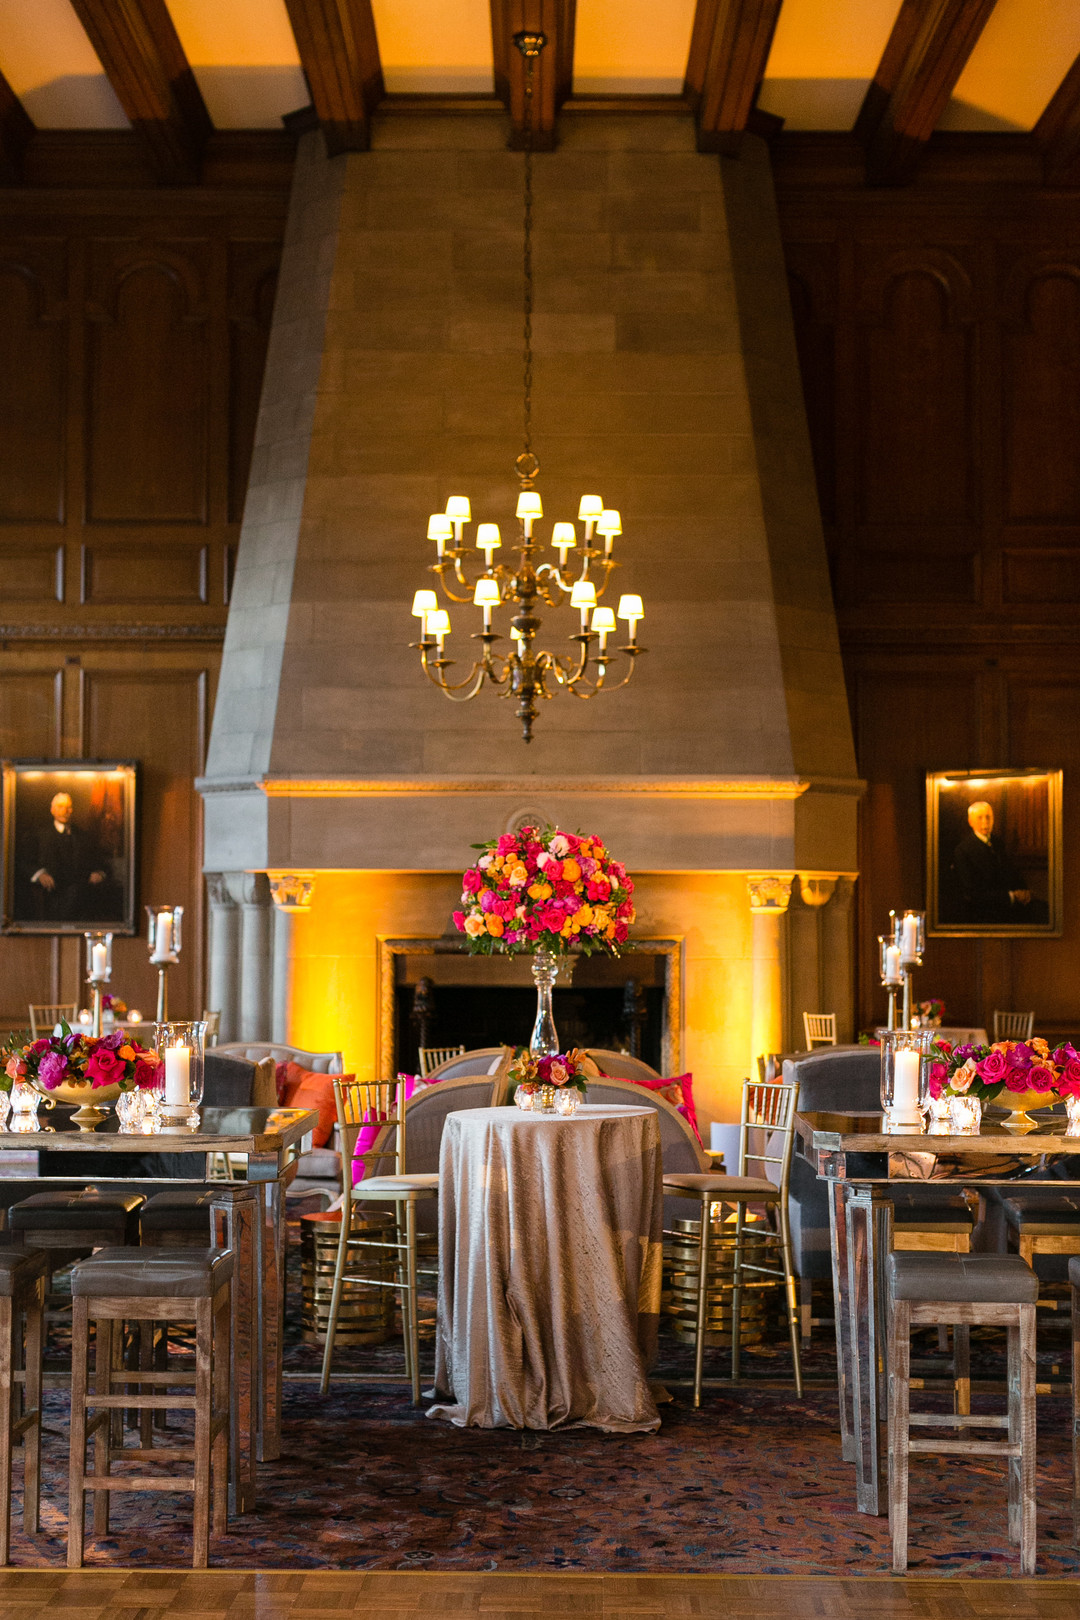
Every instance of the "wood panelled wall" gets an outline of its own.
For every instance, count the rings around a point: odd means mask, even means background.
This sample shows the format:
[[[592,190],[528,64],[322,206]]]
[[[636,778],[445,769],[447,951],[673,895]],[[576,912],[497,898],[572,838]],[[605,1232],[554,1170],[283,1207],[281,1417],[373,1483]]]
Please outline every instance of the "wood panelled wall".
[[[177,1017],[200,1010],[203,972],[201,805],[192,782],[202,769],[257,410],[287,198],[282,190],[227,192],[207,189],[176,192],[5,192],[0,233],[0,753],[4,757],[132,757],[142,761],[139,901],[185,904],[185,949],[171,980],[171,1009]],[[0,1025],[25,1025],[30,1000],[80,999],[78,946],[74,940],[0,938]],[[152,1017],[156,982],[141,936],[115,945],[114,988]]]
[[[1039,941],[931,940],[916,991],[944,998],[950,1022],[988,1024],[994,1008],[1035,1009],[1042,1032],[1080,1032],[1080,194],[1048,191],[974,159],[929,171],[907,190],[869,190],[837,160],[838,146],[791,140],[774,158],[802,369],[861,770],[869,786],[861,810],[858,1004],[863,1028],[884,1017],[874,952],[890,908],[925,904],[925,770],[1033,765],[1064,768],[1065,937]]]

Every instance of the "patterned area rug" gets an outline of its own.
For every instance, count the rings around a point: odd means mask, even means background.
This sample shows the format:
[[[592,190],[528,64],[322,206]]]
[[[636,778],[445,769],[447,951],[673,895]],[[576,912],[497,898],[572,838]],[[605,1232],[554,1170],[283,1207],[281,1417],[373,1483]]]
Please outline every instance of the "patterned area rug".
[[[673,1386],[657,1434],[621,1436],[586,1430],[550,1433],[458,1429],[415,1410],[401,1386],[336,1383],[325,1401],[302,1375],[316,1370],[320,1352],[300,1342],[300,1326],[290,1310],[283,1457],[259,1468],[259,1507],[210,1544],[212,1565],[243,1569],[880,1575],[889,1569],[887,1522],[855,1512],[853,1468],[840,1459],[833,1350],[828,1330],[816,1330],[806,1365],[810,1386],[802,1402],[794,1397],[784,1336],[775,1330],[745,1357],[749,1387],[706,1390],[701,1410],[693,1411],[689,1389]],[[1005,1464],[996,1460],[920,1458],[912,1466],[910,1567],[924,1574],[1003,1576],[1015,1571],[1018,1559],[1006,1536]],[[190,1498],[146,1494],[114,1496],[110,1536],[87,1544],[88,1566],[190,1566]],[[1071,1547],[1069,1403],[1055,1393],[1038,1401],[1039,1573],[1059,1577],[1080,1573],[1080,1555]],[[12,1563],[62,1568],[66,1549],[67,1399],[53,1392],[47,1398],[41,1535],[31,1541],[20,1533],[20,1469],[17,1464]],[[1066,1321],[1046,1321],[1040,1312],[1040,1381],[1068,1371]],[[401,1375],[400,1343],[343,1353],[335,1369]],[[1004,1372],[1001,1337],[984,1331],[973,1336],[973,1376],[998,1378]],[[664,1338],[658,1378],[679,1379],[690,1373],[690,1351]],[[947,1368],[929,1336],[918,1346],[925,1373]],[[998,1397],[976,1396],[975,1410],[1002,1410]],[[920,1395],[916,1401],[944,1410],[941,1396]],[[64,1350],[62,1335],[53,1335],[51,1360]],[[709,1370],[727,1372],[719,1352]]]

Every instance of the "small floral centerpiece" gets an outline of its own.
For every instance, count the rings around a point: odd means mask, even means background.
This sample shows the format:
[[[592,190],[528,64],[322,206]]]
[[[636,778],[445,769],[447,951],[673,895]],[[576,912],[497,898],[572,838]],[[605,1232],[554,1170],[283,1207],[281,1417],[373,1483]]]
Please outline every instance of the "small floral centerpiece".
[[[60,1034],[27,1041],[21,1036],[7,1048],[3,1072],[6,1091],[14,1084],[30,1084],[54,1101],[79,1105],[75,1118],[78,1123],[98,1122],[104,1116],[100,1105],[114,1100],[123,1092],[157,1085],[160,1063],[158,1056],[119,1030],[101,1037],[73,1031],[63,1022]]]
[[[539,1056],[522,1047],[517,1052],[508,1072],[508,1076],[515,1098],[519,1090],[526,1095],[542,1094],[544,1088],[571,1088],[579,1091],[584,1101],[589,1079],[595,1079],[598,1072],[594,1063],[576,1049],[564,1054],[556,1053]]]
[[[128,1007],[125,1001],[118,996],[103,993],[102,1000],[102,1006],[103,1012],[111,1014],[115,1020],[123,1020],[127,1015]]]
[[[1005,1123],[1027,1129],[1032,1123],[1027,1117],[1027,1109],[1052,1106],[1060,1097],[1080,1096],[1080,1055],[1068,1042],[1051,1051],[1046,1040],[1036,1036],[1027,1042],[1004,1041],[988,1045],[952,1044],[946,1041],[935,1042],[930,1053],[929,1089],[932,1100],[966,1095],[978,1098],[985,1105],[999,1099],[1013,1110]]]
[[[597,835],[583,836],[552,828],[527,827],[474,847],[483,852],[463,876],[462,909],[453,912],[455,927],[466,935],[470,953],[515,953],[545,951],[560,956],[575,948],[588,955],[599,950],[616,956],[627,943],[629,928],[635,917],[632,895],[634,886],[623,865],[612,858]]]
[[[924,1028],[940,1028],[945,1012],[945,1005],[939,998],[917,1002],[917,1010],[920,1026]]]

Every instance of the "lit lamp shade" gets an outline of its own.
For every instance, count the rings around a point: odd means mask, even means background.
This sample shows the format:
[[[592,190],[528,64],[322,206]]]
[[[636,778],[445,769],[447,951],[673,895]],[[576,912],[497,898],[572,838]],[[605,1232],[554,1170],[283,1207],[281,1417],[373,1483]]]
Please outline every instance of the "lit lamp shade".
[[[606,536],[614,536],[622,533],[620,512],[614,509],[603,509],[596,523],[597,532]]]
[[[476,549],[490,551],[501,547],[501,541],[499,527],[494,523],[482,523],[477,526]]]
[[[591,581],[585,580],[579,580],[574,584],[571,596],[571,606],[575,608],[589,610],[594,608],[596,604],[596,596],[595,587]]]
[[[417,590],[414,595],[411,611],[413,616],[423,619],[425,615],[438,610],[438,599],[436,593],[431,590]]]
[[[625,620],[634,621],[642,619],[645,615],[641,596],[636,594],[623,594],[620,598],[618,610],[618,617]]]
[[[518,496],[515,516],[520,519],[535,519],[541,517],[543,513],[541,498],[537,492],[523,491]]]
[[[600,606],[595,608],[592,615],[591,627],[593,631],[605,634],[614,632],[616,628],[615,616],[610,608]]]
[[[595,521],[600,518],[604,510],[602,498],[594,495],[585,495],[580,499],[578,517],[579,521]]]
[[[446,610],[438,610],[428,613],[426,623],[428,632],[435,635],[440,639],[451,633],[450,617]]]
[[[494,607],[499,605],[501,601],[501,594],[498,580],[482,578],[476,584],[473,601],[477,607]]]
[[[511,627],[511,638],[516,642],[520,643],[524,639],[521,631],[515,627]]]
[[[429,519],[427,538],[435,541],[452,539],[453,535],[453,524],[449,517],[444,514],[433,514]]]
[[[447,502],[445,517],[455,523],[467,523],[471,521],[471,510],[469,498],[460,496],[451,496]]]
[[[558,522],[553,525],[552,536],[552,546],[564,550],[576,546],[576,533],[573,523],[567,522]]]

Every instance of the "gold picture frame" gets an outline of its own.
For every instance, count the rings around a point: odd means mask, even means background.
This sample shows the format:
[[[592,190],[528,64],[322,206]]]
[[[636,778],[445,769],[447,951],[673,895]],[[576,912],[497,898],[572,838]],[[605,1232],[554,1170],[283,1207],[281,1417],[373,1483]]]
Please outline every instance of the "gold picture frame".
[[[930,937],[987,938],[1061,937],[1063,929],[1062,813],[1062,770],[1034,768],[927,772],[926,776],[927,864],[927,930]]]
[[[0,887],[0,935],[68,935],[101,928],[122,936],[136,933],[139,762],[129,760],[45,760],[2,761],[2,883]],[[58,822],[52,814],[55,800],[66,799]]]

